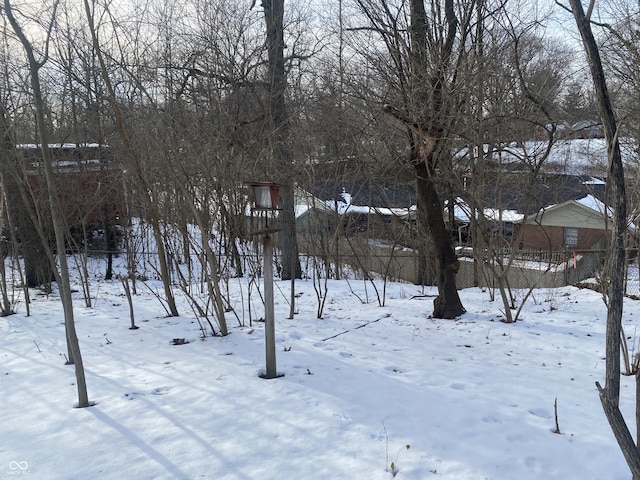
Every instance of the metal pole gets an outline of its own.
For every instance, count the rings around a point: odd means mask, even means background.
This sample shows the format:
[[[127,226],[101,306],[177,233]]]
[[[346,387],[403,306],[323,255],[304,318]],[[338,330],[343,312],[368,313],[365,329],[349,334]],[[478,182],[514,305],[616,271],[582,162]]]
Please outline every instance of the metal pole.
[[[264,236],[263,250],[264,260],[264,281],[265,303],[265,337],[266,359],[266,370],[264,378],[269,379],[277,377],[276,366],[275,333],[274,308],[273,279],[273,255],[272,238],[268,234]]]

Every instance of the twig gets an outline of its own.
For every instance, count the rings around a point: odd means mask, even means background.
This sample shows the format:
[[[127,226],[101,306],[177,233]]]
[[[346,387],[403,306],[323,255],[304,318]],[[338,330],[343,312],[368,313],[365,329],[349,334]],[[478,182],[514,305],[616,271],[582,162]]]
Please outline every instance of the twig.
[[[555,426],[555,430],[552,432],[556,434],[561,434],[561,432],[559,428],[558,413],[558,405],[557,396],[555,397],[554,406]]]
[[[377,319],[357,326],[352,329],[346,330],[344,331],[323,339],[320,341],[325,341],[336,338],[337,337],[347,333],[351,332],[351,330],[354,330],[363,328],[370,324],[378,322],[383,319],[391,316],[391,314],[388,314],[384,316]]]
[[[389,466],[389,439],[388,434],[385,423],[388,417],[381,421],[383,426],[385,437],[386,456],[385,463],[385,470],[387,470]]]

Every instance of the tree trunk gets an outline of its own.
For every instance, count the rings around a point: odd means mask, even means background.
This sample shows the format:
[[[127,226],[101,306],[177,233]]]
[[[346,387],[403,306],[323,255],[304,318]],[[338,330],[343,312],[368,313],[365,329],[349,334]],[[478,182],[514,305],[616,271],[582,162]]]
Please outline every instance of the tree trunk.
[[[634,479],[640,478],[640,452],[635,444],[619,408],[620,382],[620,338],[623,308],[625,260],[626,210],[625,182],[616,121],[607,87],[598,47],[591,29],[590,20],[585,13],[580,0],[569,0],[588,60],[605,135],[609,164],[609,187],[611,191],[611,207],[614,213],[610,254],[608,265],[608,302],[606,336],[606,380],[604,389],[598,385],[602,405],[615,437],[632,473]]]
[[[130,141],[126,131],[122,112],[118,104],[114,88],[110,78],[101,52],[93,17],[89,3],[85,0],[84,4],[93,44],[99,63],[102,75],[109,94],[109,98],[113,112],[117,132],[124,146],[126,154],[138,185],[143,202],[147,210],[148,219],[151,225],[158,252],[158,259],[163,287],[170,316],[175,316],[179,315],[174,295],[172,290],[168,264],[160,218],[157,206],[152,198],[152,189],[145,176],[143,167],[139,158]]]
[[[297,240],[296,236],[294,187],[291,173],[292,167],[292,154],[289,145],[289,115],[285,99],[287,80],[284,58],[284,0],[262,0],[265,18],[268,56],[268,79],[270,98],[269,105],[272,134],[272,142],[273,156],[279,177],[277,181],[285,187],[281,192],[281,210],[279,215],[282,231],[280,238],[282,254],[282,267],[281,278],[285,280],[293,278],[301,278],[301,266],[299,260]]]
[[[26,178],[24,174],[24,168],[17,153],[14,138],[11,131],[5,106],[0,104],[0,176],[7,208],[7,217],[11,219],[17,230],[16,234],[21,246],[24,263],[26,286],[30,288],[38,287],[43,284],[49,285],[54,277],[49,259],[37,232],[37,228],[34,222],[36,206],[33,196],[27,190]]]
[[[59,203],[57,189],[51,156],[47,140],[44,107],[40,84],[39,73],[46,60],[38,62],[35,58],[33,48],[14,17],[9,0],[4,0],[4,8],[8,19],[23,47],[28,58],[30,78],[38,129],[41,135],[42,157],[49,198],[52,222],[54,228],[59,269],[54,269],[64,313],[66,336],[70,354],[75,368],[79,407],[87,407],[91,404],[88,399],[84,369],[78,340],[75,328],[69,271],[66,254],[64,220]],[[54,6],[53,21],[55,17],[57,2]]]
[[[205,223],[197,208],[190,202],[190,207],[202,234],[202,246],[209,270],[209,272],[205,272],[209,295],[213,302],[215,312],[221,336],[227,336],[229,332],[225,316],[225,311],[222,299],[222,293],[220,287],[218,273],[220,269],[217,258],[211,248],[208,237],[211,230]]]
[[[459,266],[450,234],[446,227],[443,204],[440,200],[434,179],[435,173],[436,154],[440,149],[438,143],[442,141],[443,134],[436,129],[429,127],[427,123],[419,122],[389,105],[385,105],[383,111],[403,122],[415,137],[411,152],[411,162],[414,166],[416,177],[416,189],[418,201],[418,216],[424,224],[435,249],[438,296],[434,301],[434,310],[431,316],[438,318],[452,319],[466,312],[459,297],[456,284],[456,276]],[[427,245],[423,240],[419,245]]]
[[[434,184],[430,177],[425,161],[415,165],[417,187],[418,203],[422,205],[428,230],[434,246],[436,255],[436,268],[438,292],[438,296],[434,301],[433,317],[438,318],[452,319],[466,312],[459,297],[456,285],[456,275],[459,268],[459,263],[452,245],[450,236],[445,224],[443,209]]]
[[[436,168],[439,162],[444,168],[451,163],[451,151],[447,137],[452,115],[450,100],[446,98],[446,73],[451,67],[451,57],[458,30],[458,21],[452,0],[444,0],[445,22],[441,25],[442,35],[434,45],[430,30],[431,20],[427,15],[424,0],[410,0],[411,23],[409,30],[410,44],[408,81],[410,86],[409,99],[405,107],[412,109],[412,115],[407,115],[385,106],[386,112],[402,120],[412,134],[411,161],[416,173],[418,208],[426,223],[427,229],[435,250],[438,296],[434,301],[433,317],[451,319],[465,313],[456,286],[456,276],[459,266],[452,243],[452,239],[445,222],[443,205],[436,187],[436,177],[443,178],[443,169]],[[459,40],[464,44],[464,37]]]
[[[109,222],[105,221],[103,226],[104,230],[106,251],[107,255],[107,264],[105,274],[105,280],[111,280],[113,277],[113,257],[117,247],[116,242],[115,226]],[[107,214],[105,214],[105,219]]]

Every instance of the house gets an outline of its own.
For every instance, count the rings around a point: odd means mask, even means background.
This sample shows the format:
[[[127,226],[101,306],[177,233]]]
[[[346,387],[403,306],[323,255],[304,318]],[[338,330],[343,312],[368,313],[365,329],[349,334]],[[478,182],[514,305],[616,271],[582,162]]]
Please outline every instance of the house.
[[[485,208],[484,215],[493,229],[485,238],[495,247],[487,250],[489,261],[496,261],[500,256],[515,253],[515,261],[508,273],[508,282],[511,288],[552,287],[571,284],[593,276],[602,264],[608,231],[613,227],[610,212],[594,193],[584,193],[553,204],[549,204],[528,213],[511,210]],[[490,286],[492,271],[479,276],[474,260],[479,252],[471,246],[461,246],[457,250],[462,258],[456,283],[460,287],[479,285]],[[456,218],[459,223],[470,222],[469,210],[462,204],[456,206]],[[633,240],[635,228],[630,222],[628,240]]]
[[[572,136],[574,138],[588,139],[595,138],[604,138],[604,130],[602,125],[600,122],[593,120],[583,120],[578,122],[571,126]]]
[[[406,187],[359,182],[355,181],[341,182],[329,180],[302,187],[298,186],[296,193],[296,220],[298,231],[312,233],[332,233],[339,227],[348,236],[365,236],[372,238],[398,240],[398,235],[409,234],[407,226],[416,207],[415,193]]]
[[[589,193],[582,198],[570,199],[558,204],[547,206],[523,218],[517,226],[523,230],[521,248],[528,249],[537,249],[553,251],[572,250],[587,250],[597,248],[604,248],[607,231],[611,231],[613,224],[609,214],[607,214],[605,204]]]
[[[328,234],[331,229],[332,219],[335,215],[336,209],[332,207],[331,202],[320,199],[300,186],[296,186],[294,194],[294,204],[296,224],[296,230],[299,235],[314,236]]]
[[[122,170],[115,165],[111,148],[97,144],[53,144],[48,146],[52,157],[60,205],[66,223],[71,232],[79,234],[84,230],[101,229],[121,223],[126,216],[126,203]],[[36,205],[44,219],[49,213],[49,203],[42,164],[42,153],[39,145],[32,144],[21,144],[15,149],[24,166],[24,171]],[[16,191],[6,192],[8,201],[21,198]]]
[[[107,275],[111,275],[112,255],[118,247],[120,229],[119,225],[126,216],[126,203],[122,169],[116,166],[111,149],[106,146],[94,144],[54,144],[47,147],[51,155],[56,183],[60,210],[67,230],[67,248],[74,249],[87,247],[106,252],[109,258]],[[23,175],[8,174],[4,176],[2,198],[4,206],[3,212],[8,225],[12,225],[23,256],[26,284],[31,287],[50,285],[53,278],[52,268],[42,243],[43,234],[52,248],[54,244],[53,222],[51,216],[51,206],[42,163],[43,153],[39,145],[23,144],[7,152],[3,166],[4,172],[17,171]]]
[[[355,182],[341,182],[325,181],[303,187],[298,185],[294,194],[299,250],[308,255],[323,259],[339,276],[345,267],[352,271],[368,272],[399,280],[418,282],[420,277],[417,258],[413,250],[405,248],[413,242],[415,230],[410,226],[416,210],[413,192],[400,186],[374,185]]]
[[[540,182],[527,188],[525,184],[518,183],[518,176],[513,176],[510,182],[502,185],[486,185],[484,191],[484,218],[489,221],[491,237],[513,248],[529,250],[564,251],[568,249],[585,250],[604,247],[604,237],[612,225],[610,217],[605,211],[606,186],[604,181],[585,175],[570,175],[549,174],[542,176]],[[458,243],[464,245],[468,237],[472,214],[471,209],[463,200],[457,199],[454,206],[455,223],[453,230],[457,232]],[[512,239],[520,236],[519,245],[512,245]]]

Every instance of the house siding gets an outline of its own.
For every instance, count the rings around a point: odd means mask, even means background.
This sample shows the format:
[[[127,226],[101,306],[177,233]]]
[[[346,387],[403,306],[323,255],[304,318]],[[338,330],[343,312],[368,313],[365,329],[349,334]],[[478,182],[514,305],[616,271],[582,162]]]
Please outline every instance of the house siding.
[[[603,215],[598,212],[592,210],[576,204],[569,204],[560,208],[545,211],[541,214],[537,216],[536,221],[545,226],[551,226],[566,227],[599,229],[603,230],[607,228],[606,222]]]
[[[520,228],[524,228],[522,246],[525,249],[533,249],[538,250],[561,251],[567,248],[564,243],[564,226],[546,226],[525,224]],[[592,248],[605,237],[605,231],[601,229],[572,227],[578,229],[578,244],[568,248],[572,250],[587,250]]]

